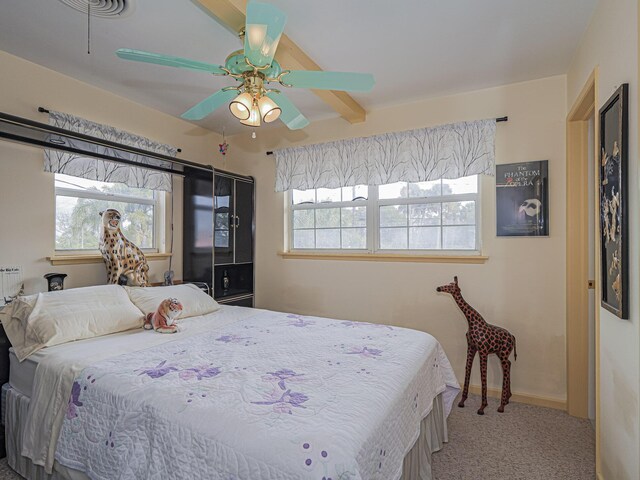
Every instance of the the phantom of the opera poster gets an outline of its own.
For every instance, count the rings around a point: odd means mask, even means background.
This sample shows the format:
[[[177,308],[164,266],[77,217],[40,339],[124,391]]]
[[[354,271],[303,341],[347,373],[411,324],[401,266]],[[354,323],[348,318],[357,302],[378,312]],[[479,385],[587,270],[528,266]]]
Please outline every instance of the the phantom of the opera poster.
[[[497,236],[549,236],[548,173],[548,160],[530,162],[496,165]]]

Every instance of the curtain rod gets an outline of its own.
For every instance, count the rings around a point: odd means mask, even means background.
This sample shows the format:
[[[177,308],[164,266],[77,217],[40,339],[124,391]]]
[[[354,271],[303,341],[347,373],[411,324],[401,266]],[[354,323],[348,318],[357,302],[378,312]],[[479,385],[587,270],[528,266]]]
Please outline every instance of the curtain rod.
[[[67,130],[46,124],[0,112],[0,140],[5,140],[83,155],[90,157],[104,159],[119,163],[127,164],[139,167],[173,174],[184,175],[183,171],[174,169],[175,166],[188,167],[213,173],[213,167],[209,165],[204,165],[177,158],[124,145],[99,138]],[[166,167],[148,164],[144,164],[116,156],[104,154],[96,151],[90,151],[67,143],[65,139],[78,140],[84,144],[95,145],[167,162],[172,167]]]
[[[38,107],[38,112],[42,113],[46,113],[49,114],[50,112],[51,111],[43,107]],[[180,148],[176,148],[177,152],[180,153],[182,152],[182,149]]]
[[[502,116],[504,117],[499,117],[494,120],[497,122],[507,122],[508,120],[508,116]],[[267,150],[266,155],[273,155],[273,151],[268,151]]]

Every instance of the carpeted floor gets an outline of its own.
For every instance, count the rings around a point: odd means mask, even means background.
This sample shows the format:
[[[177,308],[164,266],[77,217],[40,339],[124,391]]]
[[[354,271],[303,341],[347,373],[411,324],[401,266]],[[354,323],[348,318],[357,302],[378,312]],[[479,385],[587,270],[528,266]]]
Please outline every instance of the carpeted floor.
[[[456,403],[449,418],[449,443],[433,456],[434,480],[595,480],[595,435],[589,421],[572,417],[562,411],[516,403],[509,404],[502,415],[496,411],[500,400],[490,398],[484,417],[476,414],[481,402],[479,395],[470,395],[463,408],[458,408]]]
[[[6,458],[3,458],[0,462],[0,479],[5,480],[12,480],[16,479],[17,480],[22,478],[17,474],[9,467],[7,463]]]
[[[497,414],[498,399],[490,399],[484,416],[477,415],[476,411],[480,404],[479,396],[470,396],[464,409],[455,406],[449,419],[449,443],[433,456],[434,480],[595,480],[595,452],[594,433],[588,420],[576,419],[561,411],[515,403],[508,405],[504,414]],[[17,480],[21,478],[7,466],[6,459],[1,459],[0,464],[0,480]]]

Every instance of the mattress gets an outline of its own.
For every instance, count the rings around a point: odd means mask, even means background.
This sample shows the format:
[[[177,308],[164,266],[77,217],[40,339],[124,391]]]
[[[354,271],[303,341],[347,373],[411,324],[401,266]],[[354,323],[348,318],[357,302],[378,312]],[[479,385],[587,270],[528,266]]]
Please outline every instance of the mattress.
[[[32,397],[33,385],[36,371],[39,361],[42,357],[36,353],[27,358],[23,362],[19,362],[12,348],[9,350],[10,370],[9,382],[10,386],[25,396]]]

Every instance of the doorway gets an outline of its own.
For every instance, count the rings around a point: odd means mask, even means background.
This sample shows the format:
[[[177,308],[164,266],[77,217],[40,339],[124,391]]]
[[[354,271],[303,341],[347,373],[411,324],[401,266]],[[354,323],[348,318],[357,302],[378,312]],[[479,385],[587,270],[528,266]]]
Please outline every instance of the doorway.
[[[568,115],[566,127],[567,143],[567,181],[566,185],[567,199],[567,254],[566,287],[567,301],[566,322],[567,376],[567,412],[571,415],[583,418],[595,417],[596,441],[596,468],[599,472],[600,459],[599,424],[599,310],[595,303],[600,298],[599,263],[594,260],[601,245],[597,233],[599,219],[598,192],[599,169],[597,160],[599,150],[597,133],[599,129],[598,116],[596,111],[598,87],[598,72],[597,67],[590,76]],[[591,312],[593,321],[589,320]]]

